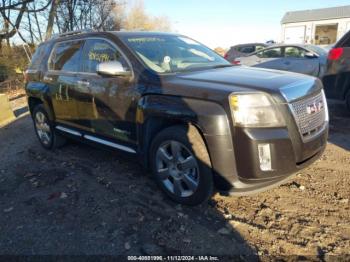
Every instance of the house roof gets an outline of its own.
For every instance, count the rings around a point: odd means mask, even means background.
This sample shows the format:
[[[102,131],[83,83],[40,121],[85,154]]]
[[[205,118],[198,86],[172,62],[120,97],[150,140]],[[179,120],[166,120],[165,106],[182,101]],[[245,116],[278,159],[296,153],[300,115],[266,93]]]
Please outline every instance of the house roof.
[[[282,24],[298,22],[324,20],[342,18],[350,18],[350,5],[346,5],[348,6],[343,6],[327,8],[319,9],[307,10],[297,11],[287,12],[284,16],[281,21]]]

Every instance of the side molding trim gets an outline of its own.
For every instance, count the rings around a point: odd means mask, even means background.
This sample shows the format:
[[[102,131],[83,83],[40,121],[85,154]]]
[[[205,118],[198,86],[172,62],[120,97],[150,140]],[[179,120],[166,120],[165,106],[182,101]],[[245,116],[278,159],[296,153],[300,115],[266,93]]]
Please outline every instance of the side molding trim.
[[[128,147],[118,144],[108,141],[92,136],[88,135],[84,135],[84,138],[88,140],[92,141],[108,146],[121,150],[131,153],[135,154],[136,152],[135,150],[129,147]]]
[[[59,125],[55,127],[55,128],[59,130],[70,134],[73,135],[85,138],[85,139],[98,143],[108,146],[124,151],[131,153],[136,154],[136,151],[133,149],[129,147],[125,146],[115,143],[105,140],[92,136],[88,135],[84,135],[81,133],[71,129]]]
[[[82,134],[81,133],[65,127],[61,126],[57,125],[59,126],[56,126],[56,130],[57,129],[64,132],[77,136],[80,136],[81,138]]]

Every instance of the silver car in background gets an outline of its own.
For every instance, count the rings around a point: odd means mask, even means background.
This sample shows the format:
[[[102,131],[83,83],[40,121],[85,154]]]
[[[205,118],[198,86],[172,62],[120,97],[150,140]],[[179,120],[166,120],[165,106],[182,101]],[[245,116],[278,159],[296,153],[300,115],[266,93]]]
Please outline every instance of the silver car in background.
[[[313,45],[287,44],[277,45],[271,46],[253,53],[245,57],[236,58],[233,64],[239,64],[248,66],[266,68],[293,72],[305,74],[321,78],[325,72],[326,68],[328,51],[321,47]]]
[[[246,44],[241,44],[233,46],[232,46],[224,56],[224,58],[230,62],[230,63],[234,64],[235,59],[240,57],[244,57],[250,55],[250,54],[258,51],[263,49],[267,47],[269,45],[262,43],[248,43]]]

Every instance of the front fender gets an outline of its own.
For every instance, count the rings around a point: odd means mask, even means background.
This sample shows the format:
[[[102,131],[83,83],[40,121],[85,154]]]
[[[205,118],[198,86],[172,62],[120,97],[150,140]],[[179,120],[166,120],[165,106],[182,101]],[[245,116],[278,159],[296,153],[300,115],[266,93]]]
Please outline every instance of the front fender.
[[[149,95],[144,97],[139,101],[137,113],[138,139],[141,153],[146,156],[152,140],[157,133],[164,128],[170,125],[182,123],[189,123],[197,127],[201,133],[206,144],[211,160],[213,171],[218,183],[222,189],[229,189],[232,181],[237,180],[237,174],[231,133],[227,114],[222,106],[214,102],[188,98],[184,98],[175,96],[155,95]]]
[[[213,102],[187,98],[183,98],[174,96],[154,95],[149,95],[142,98],[138,103],[137,122],[142,125],[151,117],[158,117],[173,120],[178,120],[184,122],[190,122],[200,128],[203,135],[229,135],[230,131],[229,124],[225,110],[218,104]]]

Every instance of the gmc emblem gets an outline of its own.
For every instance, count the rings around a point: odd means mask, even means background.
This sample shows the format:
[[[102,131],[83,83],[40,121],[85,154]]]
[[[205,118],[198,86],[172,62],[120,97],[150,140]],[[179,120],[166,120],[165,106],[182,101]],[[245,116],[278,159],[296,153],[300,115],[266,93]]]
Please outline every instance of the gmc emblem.
[[[323,106],[323,101],[315,101],[313,104],[307,105],[306,109],[308,114],[310,115],[312,114],[321,112],[322,108],[323,110],[324,104]]]

